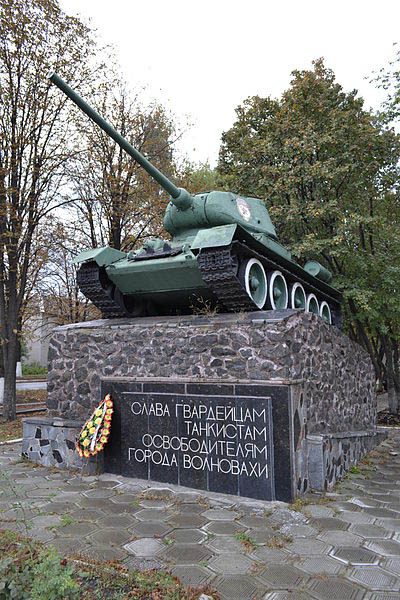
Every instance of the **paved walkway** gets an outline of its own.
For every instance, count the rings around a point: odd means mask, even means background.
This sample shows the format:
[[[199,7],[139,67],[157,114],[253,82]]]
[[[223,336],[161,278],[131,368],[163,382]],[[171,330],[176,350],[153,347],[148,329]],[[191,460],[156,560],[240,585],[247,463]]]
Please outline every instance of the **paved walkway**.
[[[160,484],[150,487],[147,482],[108,475],[82,478],[76,474],[46,469],[19,460],[20,446],[0,446],[0,527],[25,532],[25,522],[32,538],[54,545],[64,554],[75,552],[102,559],[120,559],[129,568],[169,568],[184,584],[198,586],[209,582],[217,590],[222,600],[249,600],[254,598],[266,600],[392,600],[400,598],[400,432],[394,433],[363,462],[333,493],[326,496],[313,494],[307,504],[261,503],[218,494],[206,494]]]

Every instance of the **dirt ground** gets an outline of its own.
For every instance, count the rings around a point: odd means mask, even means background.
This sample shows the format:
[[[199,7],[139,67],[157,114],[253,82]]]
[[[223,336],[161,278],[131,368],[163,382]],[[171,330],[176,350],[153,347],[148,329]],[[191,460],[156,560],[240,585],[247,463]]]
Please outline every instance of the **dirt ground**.
[[[0,442],[2,442],[14,439],[18,439],[22,437],[22,419],[28,415],[20,415],[15,421],[7,422],[0,415]],[[26,404],[44,402],[46,401],[47,391],[45,390],[25,390],[17,392],[17,404]],[[44,410],[43,412],[34,413],[35,416],[41,416],[45,414]]]

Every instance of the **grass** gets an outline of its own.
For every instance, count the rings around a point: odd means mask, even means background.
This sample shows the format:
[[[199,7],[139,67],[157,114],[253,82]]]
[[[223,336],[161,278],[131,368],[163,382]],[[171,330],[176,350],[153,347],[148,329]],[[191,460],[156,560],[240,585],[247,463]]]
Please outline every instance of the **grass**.
[[[36,362],[32,362],[32,363],[22,365],[22,373],[23,377],[38,376],[45,376],[47,373],[47,367],[43,366]]]
[[[239,541],[240,541],[245,550],[251,552],[249,551],[255,550],[258,546],[255,542],[249,535],[242,531],[236,533],[235,538]]]
[[[14,586],[18,587],[18,595],[11,597],[27,598],[48,598],[68,600],[90,600],[94,597],[98,600],[123,600],[127,599],[146,600],[197,600],[202,593],[211,595],[214,600],[218,600],[218,596],[207,586],[203,588],[185,588],[176,577],[163,570],[150,570],[142,572],[128,571],[117,562],[100,562],[77,556],[64,558],[45,546],[8,531],[0,531],[0,569],[2,586],[7,590]],[[11,596],[5,595],[5,599]]]
[[[362,470],[358,466],[354,465],[350,468],[349,473],[352,474],[362,474]]]

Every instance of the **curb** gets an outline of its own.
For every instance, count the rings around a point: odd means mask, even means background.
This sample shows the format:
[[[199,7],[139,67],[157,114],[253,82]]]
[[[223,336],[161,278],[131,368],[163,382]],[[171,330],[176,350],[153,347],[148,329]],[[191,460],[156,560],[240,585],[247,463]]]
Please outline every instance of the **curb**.
[[[19,439],[7,440],[9,441],[0,442],[0,446],[14,444],[14,443],[18,443],[23,441],[23,438],[17,438]]]

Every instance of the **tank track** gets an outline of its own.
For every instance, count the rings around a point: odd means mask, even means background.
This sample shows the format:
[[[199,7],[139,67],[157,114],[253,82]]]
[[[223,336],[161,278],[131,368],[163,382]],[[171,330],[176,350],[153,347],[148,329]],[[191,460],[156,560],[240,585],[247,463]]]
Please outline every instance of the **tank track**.
[[[240,283],[236,275],[238,263],[231,251],[231,247],[227,248],[217,248],[202,250],[197,259],[202,278],[212,290],[218,300],[229,312],[252,311],[259,309],[246,292]]]
[[[248,295],[237,277],[238,261],[243,258],[257,258],[263,265],[267,272],[273,270],[279,270],[286,276],[288,281],[293,280],[299,281],[306,289],[329,302],[333,313],[333,323],[341,329],[342,319],[340,304],[333,298],[313,285],[287,270],[277,263],[238,241],[234,241],[232,245],[224,248],[214,248],[204,249],[198,254],[197,259],[202,278],[209,286],[218,300],[229,312],[252,311],[260,310]]]
[[[101,280],[107,277],[106,274],[101,272],[101,268],[93,261],[89,262],[83,263],[77,273],[77,279],[78,287],[85,297],[89,298],[96,307],[101,311],[103,318],[116,318],[127,317],[121,308],[106,291],[102,284]]]

